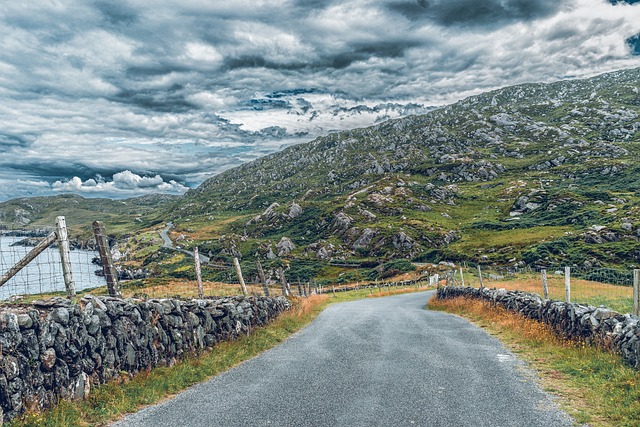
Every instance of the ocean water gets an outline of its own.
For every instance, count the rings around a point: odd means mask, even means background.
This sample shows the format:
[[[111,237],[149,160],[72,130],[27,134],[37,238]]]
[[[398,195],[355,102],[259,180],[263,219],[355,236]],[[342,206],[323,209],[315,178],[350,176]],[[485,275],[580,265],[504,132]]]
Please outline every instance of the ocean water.
[[[45,292],[66,291],[58,248],[47,249],[27,266],[0,288],[0,300],[5,300],[19,295],[36,294]],[[95,275],[95,271],[101,268],[97,265],[91,263],[92,259],[97,256],[97,252],[82,250],[71,250],[70,254],[73,278],[76,291],[84,289],[97,287],[106,285],[105,279]],[[6,272],[30,251],[33,247],[15,246],[10,246],[24,237],[4,236],[0,234],[0,275]]]

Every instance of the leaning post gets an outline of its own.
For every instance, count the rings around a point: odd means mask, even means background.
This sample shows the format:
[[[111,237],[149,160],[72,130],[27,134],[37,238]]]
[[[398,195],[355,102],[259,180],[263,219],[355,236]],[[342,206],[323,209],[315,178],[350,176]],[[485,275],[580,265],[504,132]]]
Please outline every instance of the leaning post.
[[[260,262],[258,259],[256,262],[257,271],[259,278],[260,281],[262,285],[264,294],[267,297],[269,297],[269,290],[267,284],[266,278]]]
[[[103,223],[99,221],[95,221],[92,225],[95,238],[103,271],[107,284],[109,296],[114,297],[121,298],[122,296],[119,285],[117,271],[113,263],[111,252]]]
[[[234,265],[241,287],[241,288],[243,295],[247,295],[247,291],[241,268],[239,262],[238,258],[234,257],[233,260]]]
[[[286,280],[286,279],[283,268],[279,267],[277,271],[279,279],[280,279],[282,291],[282,295],[285,296],[289,296],[290,294],[290,288]]]
[[[68,237],[68,233],[66,225],[66,221],[64,216],[58,216],[56,219],[56,232],[58,244],[61,260],[64,280],[68,298],[71,299],[76,297],[70,259],[70,247]]]

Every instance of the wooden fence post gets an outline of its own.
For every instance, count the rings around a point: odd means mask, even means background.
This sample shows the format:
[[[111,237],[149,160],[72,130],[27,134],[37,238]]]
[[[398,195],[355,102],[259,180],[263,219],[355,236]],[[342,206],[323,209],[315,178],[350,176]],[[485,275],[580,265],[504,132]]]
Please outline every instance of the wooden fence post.
[[[194,257],[196,277],[198,289],[198,294],[200,299],[204,298],[203,286],[200,261],[198,247],[194,247]]]
[[[68,233],[66,225],[66,221],[64,216],[58,216],[56,219],[56,229],[57,239],[61,260],[64,280],[68,298],[70,299],[75,298],[76,294],[75,292],[70,257],[70,249],[68,237]]]
[[[480,285],[481,290],[484,286],[483,285],[483,278],[481,268],[481,267],[478,263],[477,267],[479,276],[480,284]]]
[[[633,273],[634,279],[634,290],[633,294],[634,298],[634,308],[633,306],[634,313],[637,317],[640,313],[640,269],[634,269]]]
[[[122,298],[118,280],[118,274],[112,259],[111,252],[103,223],[95,220],[92,225],[95,238],[103,271],[107,284],[109,296],[113,297]]]
[[[43,252],[52,244],[57,240],[57,236],[54,231],[43,240],[36,246],[17,263],[10,269],[0,277],[0,286],[4,285],[7,282],[32,261],[40,254]]]
[[[543,289],[543,293],[544,299],[549,299],[548,289],[548,285],[547,270],[542,268],[541,273]]]
[[[279,267],[277,271],[281,284],[282,291],[282,295],[285,296],[289,296],[290,294],[290,288],[286,280],[286,279],[283,268]]]
[[[241,288],[243,295],[247,295],[247,291],[242,272],[239,262],[238,258],[233,257],[233,261],[234,265],[241,287]]]
[[[465,285],[463,271],[462,266],[460,266],[459,271],[460,271],[461,281],[461,286],[464,287]]]
[[[571,302],[570,283],[570,267],[565,267],[565,275],[564,273],[565,281],[565,300],[566,304]]]
[[[300,278],[298,277],[297,285],[299,294],[299,296],[303,296],[302,283],[301,285]]]
[[[266,297],[269,297],[269,290],[267,284],[266,278],[260,262],[261,261],[257,260],[256,264],[258,275],[263,287],[263,291]]]

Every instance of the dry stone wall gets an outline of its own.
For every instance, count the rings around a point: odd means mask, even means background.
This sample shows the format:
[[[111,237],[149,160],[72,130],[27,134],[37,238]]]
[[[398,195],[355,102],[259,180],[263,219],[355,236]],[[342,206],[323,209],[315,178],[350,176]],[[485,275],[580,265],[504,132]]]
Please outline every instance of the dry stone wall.
[[[437,298],[471,297],[484,300],[513,312],[517,312],[528,318],[540,321],[549,325],[562,336],[571,339],[576,339],[604,346],[618,352],[628,364],[636,369],[640,369],[640,332],[639,317],[629,314],[621,314],[606,308],[542,299],[539,295],[517,291],[507,291],[503,289],[497,289],[461,287],[442,287],[437,292]]]
[[[185,301],[168,299],[142,301],[100,297],[87,297],[74,304],[62,298],[38,302],[31,305],[0,305],[0,425],[29,409],[40,409],[49,407],[59,399],[78,399],[86,397],[93,385],[106,382],[124,373],[131,374],[160,365],[170,365],[183,356],[211,347],[218,342],[235,338],[250,331],[253,327],[266,324],[291,306],[285,298],[239,297]]]

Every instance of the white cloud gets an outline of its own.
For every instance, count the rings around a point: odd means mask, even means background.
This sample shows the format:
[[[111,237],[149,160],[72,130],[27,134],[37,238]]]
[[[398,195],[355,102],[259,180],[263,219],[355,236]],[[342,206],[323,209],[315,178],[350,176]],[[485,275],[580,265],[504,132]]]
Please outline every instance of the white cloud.
[[[620,68],[640,66],[640,56],[631,56],[624,40],[640,31],[640,5],[613,5],[603,0],[543,0],[532,2],[505,0],[433,0],[420,6],[411,0],[347,0],[343,1],[251,0],[203,2],[199,0],[169,1],[97,1],[61,0],[53,2],[4,2],[0,19],[0,112],[4,124],[0,132],[0,198],[64,191],[117,196],[150,191],[182,192],[181,183],[193,186],[216,172],[334,129],[367,126],[382,116],[396,117],[405,113],[395,107],[382,112],[350,111],[353,106],[414,103],[436,106],[500,86],[533,81],[550,81],[569,76],[588,76]],[[288,133],[284,140],[260,134],[262,128],[283,127]],[[270,99],[284,103],[277,107],[259,104],[271,92],[290,90],[286,95]],[[91,178],[97,174],[113,178],[109,181]],[[319,89],[310,93],[296,89]]]
[[[160,175],[152,176],[141,176],[126,170],[115,174],[110,182],[99,176],[95,179],[91,178],[84,181],[77,176],[65,181],[58,180],[51,185],[54,191],[59,192],[94,193],[106,194],[117,197],[127,197],[155,192],[160,192],[176,194],[181,194],[189,189],[174,180],[165,181]]]

